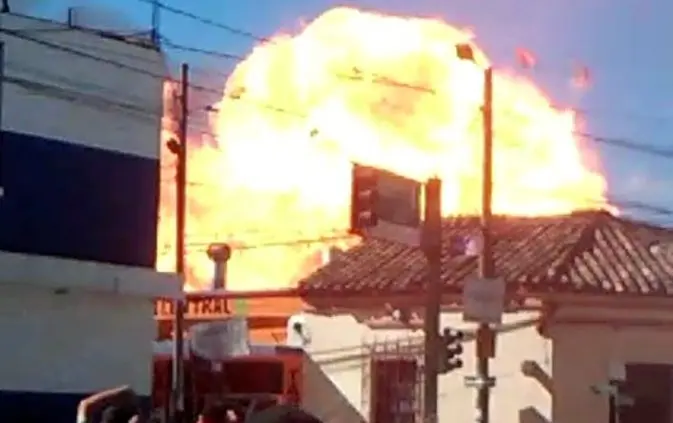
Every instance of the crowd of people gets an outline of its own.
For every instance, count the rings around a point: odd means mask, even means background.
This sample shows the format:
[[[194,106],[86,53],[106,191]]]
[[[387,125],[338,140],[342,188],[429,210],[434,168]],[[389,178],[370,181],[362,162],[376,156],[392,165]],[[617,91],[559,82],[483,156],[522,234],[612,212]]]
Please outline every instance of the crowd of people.
[[[77,423],[171,423],[165,421],[163,410],[158,410],[154,413],[148,412],[142,406],[140,399],[130,387],[124,386],[100,392],[86,398],[80,402],[77,411]],[[194,423],[322,423],[319,419],[295,406],[280,404],[259,411],[247,416],[234,405],[223,401],[212,401],[206,404]]]

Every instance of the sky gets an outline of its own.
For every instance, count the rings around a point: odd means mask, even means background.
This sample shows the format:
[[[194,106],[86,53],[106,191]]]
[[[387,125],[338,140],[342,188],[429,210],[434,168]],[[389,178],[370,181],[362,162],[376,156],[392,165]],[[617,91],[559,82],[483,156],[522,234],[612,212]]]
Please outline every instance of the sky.
[[[540,66],[529,75],[550,95],[555,104],[569,105],[586,111],[582,116],[585,131],[601,137],[623,139],[673,152],[673,27],[670,22],[673,11],[673,2],[653,0],[368,0],[335,2],[330,0],[200,0],[196,1],[164,0],[164,4],[265,37],[281,31],[296,31],[301,20],[308,21],[334,6],[349,5],[396,14],[439,17],[452,24],[472,28],[480,45],[496,66],[514,67],[515,48],[525,48],[534,53]],[[673,159],[621,149],[590,141],[584,141],[597,151],[601,169],[607,174],[611,197],[621,201],[638,202],[673,210],[673,196],[667,189],[673,182]],[[69,2],[62,0],[13,0],[17,9],[50,18],[64,19],[68,5],[96,6],[108,25],[124,29],[148,28],[151,24],[151,7],[140,0],[82,0]],[[160,33],[175,43],[245,56],[255,44],[255,40],[164,11],[160,20]],[[211,77],[218,83],[218,76],[230,70],[233,63],[172,50],[172,60],[177,63],[187,61],[203,69],[214,69]],[[590,68],[591,86],[582,92],[572,89],[569,83],[576,62]],[[673,224],[673,213],[659,214],[640,209],[625,209],[624,213],[660,223]]]

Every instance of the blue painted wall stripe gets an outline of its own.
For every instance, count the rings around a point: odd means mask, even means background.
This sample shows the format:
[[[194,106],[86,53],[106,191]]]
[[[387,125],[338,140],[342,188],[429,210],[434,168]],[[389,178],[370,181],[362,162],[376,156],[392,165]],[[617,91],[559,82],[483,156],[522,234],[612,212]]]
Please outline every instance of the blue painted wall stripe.
[[[80,401],[93,393],[69,394],[45,393],[18,391],[0,391],[0,420],[4,423],[72,423],[76,421],[77,407]],[[139,397],[141,410],[147,415],[150,411],[150,397]]]
[[[4,189],[4,195],[0,200],[0,250],[133,266],[154,267],[156,256],[157,224],[159,193],[159,160],[115,152],[18,133],[2,131],[0,141],[0,184]]]

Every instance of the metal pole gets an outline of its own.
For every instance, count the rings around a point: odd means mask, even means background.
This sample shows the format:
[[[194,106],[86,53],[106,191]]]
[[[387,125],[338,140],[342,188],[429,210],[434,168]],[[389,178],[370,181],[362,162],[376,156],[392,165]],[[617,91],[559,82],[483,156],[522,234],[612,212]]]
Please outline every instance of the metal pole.
[[[0,159],[4,148],[4,127],[3,123],[4,101],[4,92],[5,70],[5,43],[0,41]],[[0,160],[0,200],[4,195],[4,182],[2,179],[2,160]]]
[[[4,93],[5,71],[5,43],[0,41],[0,130],[2,130],[3,117],[4,105]]]
[[[179,146],[177,157],[176,189],[176,272],[184,285],[185,271],[185,237],[186,213],[187,165],[187,142],[188,120],[188,89],[189,81],[188,76],[189,70],[187,64],[183,64],[181,70],[180,117],[178,138]],[[184,321],[185,305],[183,299],[179,298],[175,301],[174,324],[173,379],[173,405],[172,416],[174,422],[180,422],[184,416],[185,407],[184,400]]]
[[[0,41],[0,130],[2,129],[2,125],[4,106],[4,93],[5,71],[5,43]]]
[[[425,339],[424,354],[424,423],[436,423],[438,419],[438,374],[440,339],[439,334],[442,284],[441,279],[441,245],[442,241],[441,230],[441,180],[434,178],[428,181],[425,186],[425,214],[423,232],[423,246],[428,264],[428,282],[426,292],[426,298],[424,324],[424,333]]]
[[[608,423],[618,423],[617,418],[618,413],[617,412],[616,397],[615,395],[611,393],[608,398],[609,416],[609,418]]]
[[[619,388],[619,382],[615,380],[610,380],[609,385],[611,389],[608,397],[608,401],[609,415],[608,423],[620,423],[620,416],[619,412],[618,399],[620,395]]]
[[[484,73],[483,130],[484,137],[483,144],[483,165],[481,227],[482,244],[479,260],[479,277],[484,279],[493,278],[495,272],[492,251],[492,243],[490,226],[492,213],[492,198],[493,182],[492,178],[493,166],[492,160],[493,152],[493,132],[492,111],[493,89],[493,71],[490,66]],[[488,423],[490,416],[489,404],[490,400],[490,375],[489,370],[490,348],[485,347],[493,335],[492,330],[488,324],[480,324],[477,330],[476,349],[476,374],[478,383],[477,388],[477,414],[476,419],[477,423]]]
[[[155,0],[152,4],[152,27],[151,32],[152,42],[155,46],[159,46],[160,42],[160,19],[161,5],[159,0]]]

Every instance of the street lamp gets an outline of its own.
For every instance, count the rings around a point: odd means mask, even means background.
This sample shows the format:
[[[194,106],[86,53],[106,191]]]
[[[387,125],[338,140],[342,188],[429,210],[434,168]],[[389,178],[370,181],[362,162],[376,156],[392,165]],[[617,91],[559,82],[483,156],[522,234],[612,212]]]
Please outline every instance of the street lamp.
[[[210,244],[207,250],[207,254],[209,258],[214,264],[214,271],[212,283],[213,290],[226,289],[226,282],[227,264],[230,258],[231,258],[232,250],[230,245],[225,243],[213,243],[215,244]]]
[[[492,213],[493,167],[493,129],[492,114],[493,92],[493,68],[489,66],[484,69],[483,86],[483,102],[482,106],[483,122],[482,202],[480,225],[481,233],[481,242],[479,258],[479,279],[492,279],[495,275],[490,226]],[[495,333],[488,323],[479,323],[476,335],[476,375],[466,378],[466,385],[477,389],[477,410],[476,419],[477,423],[489,423],[490,390],[495,384],[495,379],[489,374],[489,360],[495,356]],[[456,45],[456,54],[459,59],[477,63],[473,48],[470,44],[465,43]]]

